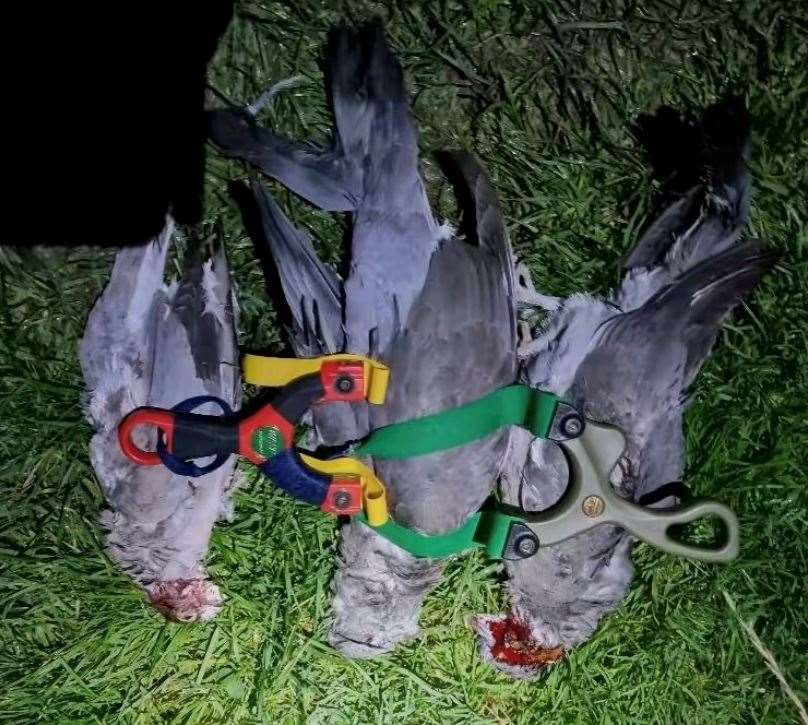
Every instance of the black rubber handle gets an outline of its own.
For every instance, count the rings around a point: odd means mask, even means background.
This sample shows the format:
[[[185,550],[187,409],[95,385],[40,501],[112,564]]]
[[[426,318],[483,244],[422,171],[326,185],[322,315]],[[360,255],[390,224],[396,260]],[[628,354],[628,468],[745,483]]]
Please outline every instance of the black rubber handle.
[[[269,400],[274,409],[293,425],[297,424],[310,407],[326,394],[319,374],[312,374],[297,379],[277,391]]]
[[[174,413],[174,429],[171,453],[178,458],[188,460],[215,455],[227,455],[239,452],[238,423],[233,419],[220,416],[188,413]]]
[[[240,423],[249,422],[250,416],[238,418],[207,415],[183,412],[174,412],[174,428],[171,452],[175,457],[186,460],[216,455],[228,455],[232,453],[245,453],[240,448],[239,427]],[[324,390],[320,375],[309,375],[294,381],[273,393],[267,401],[277,413],[292,425],[297,424],[311,405],[324,396]]]

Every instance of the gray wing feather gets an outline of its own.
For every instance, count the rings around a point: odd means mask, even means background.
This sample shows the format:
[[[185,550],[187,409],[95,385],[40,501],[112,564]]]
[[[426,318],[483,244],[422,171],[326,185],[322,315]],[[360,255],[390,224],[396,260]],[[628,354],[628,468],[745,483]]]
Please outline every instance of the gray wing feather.
[[[514,256],[499,201],[483,168],[471,154],[464,152],[452,152],[452,157],[457,165],[474,200],[477,240],[480,246],[488,251],[498,260],[499,268],[503,275],[503,283],[507,295],[514,305],[513,326],[512,332],[515,341],[516,337],[516,306]]]
[[[173,230],[173,222],[169,220],[160,236],[148,244],[124,248],[116,256],[109,282],[90,313],[80,346],[80,361],[87,389],[92,392],[110,385],[118,386],[124,384],[133,407],[145,404],[151,379],[155,301],[162,287],[167,252]],[[89,412],[90,422],[97,425],[104,416],[103,411],[93,409],[91,396]]]
[[[330,149],[321,149],[309,144],[294,142],[257,125],[250,115],[242,111],[221,110],[209,112],[209,135],[224,154],[245,160],[270,177],[277,179],[287,187],[321,209],[329,211],[353,211],[361,194],[361,175],[354,161],[345,157],[339,145]]]
[[[387,402],[383,409],[370,409],[374,427],[403,419],[425,415],[468,402],[515,380],[515,356],[510,329],[511,305],[504,293],[501,276],[495,259],[485,251],[459,242],[448,242],[435,254],[423,292],[413,306],[405,331],[392,345],[385,357],[392,370]],[[375,461],[376,467],[393,494],[395,520],[430,531],[442,531],[458,525],[486,498],[494,484],[507,441],[507,430],[472,444],[447,451],[402,461]]]
[[[641,267],[648,268],[662,261],[665,255],[674,243],[677,237],[685,233],[697,218],[704,196],[704,191],[702,187],[698,186],[689,190],[683,197],[667,207],[642,236],[630,253],[624,263],[625,268],[630,269]]]
[[[383,409],[370,409],[374,427],[407,418],[422,416],[465,403],[514,381],[516,373],[515,307],[512,295],[510,247],[497,200],[479,166],[469,156],[460,159],[465,177],[470,184],[477,215],[478,248],[455,240],[447,241],[433,257],[423,290],[413,305],[402,333],[393,343],[384,357],[393,370],[387,402]],[[405,461],[376,461],[377,468],[393,493],[395,519],[429,531],[441,531],[459,525],[489,494],[494,485],[508,441],[508,431],[499,431],[481,442]]]
[[[772,253],[763,251],[757,243],[747,240],[693,268],[674,283],[664,288],[640,309],[613,319],[604,328],[597,347],[612,346],[615,354],[626,358],[626,353],[637,350],[640,345],[657,350],[667,347],[666,341],[683,345],[687,354],[683,374],[684,386],[690,384],[709,353],[722,321],[737,303],[747,296],[777,258]],[[640,377],[653,372],[637,370]]]
[[[284,294],[293,317],[293,345],[297,355],[310,356],[341,351],[344,345],[344,332],[342,323],[341,284],[335,272],[319,260],[308,235],[294,227],[280,209],[270,193],[260,183],[254,183],[253,188],[259,207],[265,239],[278,270]]]
[[[729,194],[723,196],[700,189],[694,189],[686,197],[669,208],[649,232],[670,238],[664,261],[650,268],[635,267],[626,274],[619,289],[614,296],[616,304],[625,310],[638,309],[656,294],[696,266],[730,249],[737,243],[746,222],[746,214],[737,214],[738,204],[728,201]],[[741,206],[745,206],[748,193],[748,181],[732,188],[743,198]]]
[[[169,407],[187,398],[202,394],[207,394],[222,398],[232,407],[238,407],[237,391],[239,387],[237,343],[235,333],[233,302],[224,252],[220,249],[212,260],[203,265],[197,254],[193,255],[175,289],[168,290],[159,301],[155,337],[154,369],[148,404]]]

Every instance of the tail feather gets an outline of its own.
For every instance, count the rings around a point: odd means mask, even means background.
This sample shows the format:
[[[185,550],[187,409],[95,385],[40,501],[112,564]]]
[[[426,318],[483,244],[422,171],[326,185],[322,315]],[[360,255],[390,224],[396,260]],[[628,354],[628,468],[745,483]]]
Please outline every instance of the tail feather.
[[[414,167],[417,156],[417,135],[410,119],[400,64],[385,41],[381,27],[375,25],[357,30],[339,29],[331,34],[327,54],[327,68],[330,75],[330,90],[336,128],[331,148],[321,148],[290,140],[258,125],[251,114],[245,111],[229,110],[211,111],[208,115],[210,138],[224,153],[242,159],[325,211],[355,211],[364,192],[366,167],[376,159],[383,158],[392,146],[406,150]]]
[[[253,190],[259,207],[264,236],[279,273],[281,283],[293,320],[293,342],[296,354],[308,356],[341,351],[344,346],[344,333],[342,324],[341,283],[336,273],[319,260],[308,236],[293,226],[267,190],[260,183],[254,183]]]
[[[89,316],[80,346],[80,361],[87,388],[91,396],[91,412],[94,391],[111,389],[129,381],[128,392],[135,405],[145,405],[150,380],[156,322],[155,306],[164,286],[163,279],[167,255],[174,226],[173,220],[168,219],[162,233],[147,244],[125,248],[117,253],[108,284],[96,302]]]
[[[454,151],[451,155],[461,174],[471,195],[474,206],[477,241],[481,247],[491,253],[498,263],[508,299],[512,305],[513,311],[511,331],[515,345],[516,335],[516,304],[514,258],[499,200],[483,167],[470,153]]]
[[[257,125],[253,117],[245,111],[231,110],[218,110],[208,112],[209,136],[225,155],[242,159],[256,167],[264,174],[279,181],[291,190],[323,210],[340,212],[353,211],[361,194],[361,179],[356,168],[346,163],[338,148],[320,149],[311,145],[295,142]]]
[[[624,266],[629,269],[648,268],[666,262],[679,273],[724,250],[736,242],[747,219],[751,184],[747,168],[750,127],[749,116],[742,102],[735,98],[729,98],[706,109],[695,133],[689,128],[685,143],[694,143],[699,140],[703,182],[691,188],[678,200],[670,205],[646,231],[627,258]]]
[[[338,142],[343,155],[353,163],[362,165],[366,156],[374,151],[372,144],[379,145],[378,152],[393,143],[405,145],[417,153],[416,132],[411,122],[401,66],[386,41],[381,26],[376,24],[357,29],[339,28],[330,34],[327,52],[327,64],[330,74],[330,91],[337,131]]]

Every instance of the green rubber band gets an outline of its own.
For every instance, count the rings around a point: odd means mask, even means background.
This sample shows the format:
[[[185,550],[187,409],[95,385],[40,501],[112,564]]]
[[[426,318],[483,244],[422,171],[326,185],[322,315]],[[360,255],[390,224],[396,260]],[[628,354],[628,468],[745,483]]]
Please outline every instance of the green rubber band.
[[[492,559],[501,559],[503,554],[512,523],[517,522],[523,523],[522,519],[491,509],[486,509],[476,513],[458,528],[443,534],[430,535],[422,533],[396,523],[391,519],[381,526],[371,528],[390,542],[418,558],[443,558],[479,547],[485,548],[487,556]],[[365,515],[361,513],[353,518],[370,526]]]
[[[470,403],[434,414],[390,425],[374,431],[368,439],[352,451],[353,455],[395,459],[415,457],[460,446],[485,437],[503,427],[513,425],[525,427],[538,437],[544,438],[548,436],[559,398],[552,393],[536,390],[524,385],[512,385],[495,391]]]

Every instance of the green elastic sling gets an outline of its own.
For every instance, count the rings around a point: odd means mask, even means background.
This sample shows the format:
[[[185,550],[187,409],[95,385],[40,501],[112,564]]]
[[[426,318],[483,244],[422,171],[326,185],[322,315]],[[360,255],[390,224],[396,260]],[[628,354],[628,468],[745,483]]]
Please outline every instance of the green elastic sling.
[[[548,437],[559,399],[556,395],[521,385],[513,385],[495,391],[470,403],[431,415],[390,425],[374,431],[368,439],[353,450],[351,455],[395,459],[414,457],[449,449],[478,440],[508,425],[522,426],[541,438]],[[443,534],[428,535],[398,524],[391,519],[374,531],[416,557],[441,558],[482,546],[490,558],[501,558],[512,523],[522,520],[494,509],[485,509],[476,513],[458,528]],[[355,519],[369,525],[363,513]]]
[[[352,455],[396,459],[415,457],[456,447],[483,438],[501,428],[510,425],[522,426],[532,432],[534,436],[546,438],[549,433],[559,398],[552,393],[536,390],[524,385],[512,385],[497,390],[472,402],[434,414],[390,425],[374,431],[368,439],[352,451]]]
[[[425,534],[396,523],[391,519],[381,526],[372,528],[387,540],[416,557],[442,558],[483,546],[488,557],[494,559],[502,558],[512,522],[523,523],[522,519],[494,509],[485,509],[476,513],[458,528],[443,534]],[[354,517],[369,526],[365,513],[361,513]]]

